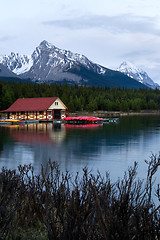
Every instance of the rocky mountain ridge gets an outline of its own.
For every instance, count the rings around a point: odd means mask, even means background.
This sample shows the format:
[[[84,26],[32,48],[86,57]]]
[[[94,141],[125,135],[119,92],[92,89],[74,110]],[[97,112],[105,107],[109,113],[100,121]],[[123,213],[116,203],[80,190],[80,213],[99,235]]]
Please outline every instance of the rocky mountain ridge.
[[[60,49],[51,44],[44,40],[40,44],[33,52],[31,55],[21,55],[17,53],[12,53],[8,56],[0,56],[0,63],[23,79],[29,79],[34,82],[43,83],[51,83],[55,82],[62,83],[66,82],[70,84],[87,85],[101,86],[118,87],[141,88],[145,87],[144,83],[140,82],[136,80],[131,76],[122,71],[115,71],[102,66],[91,61],[83,55],[69,51]]]
[[[106,72],[106,68],[92,62],[86,57],[83,55],[70,52],[72,51],[62,50],[47,42],[48,41],[44,41],[40,43],[40,44],[31,55],[24,55],[16,54],[12,52],[9,56],[0,56],[0,63],[7,67],[10,70],[24,78],[30,78],[34,81],[44,81],[54,79],[60,81],[62,73],[66,72],[70,69],[76,67],[78,65],[82,65],[89,69],[91,69],[99,74],[103,74]],[[65,78],[65,73],[64,76]]]

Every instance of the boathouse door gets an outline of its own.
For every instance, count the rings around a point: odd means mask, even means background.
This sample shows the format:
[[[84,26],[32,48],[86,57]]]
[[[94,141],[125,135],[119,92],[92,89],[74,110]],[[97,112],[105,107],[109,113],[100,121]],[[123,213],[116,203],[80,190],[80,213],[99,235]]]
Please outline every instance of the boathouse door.
[[[57,109],[55,109],[54,112],[54,119],[61,119],[61,110]]]

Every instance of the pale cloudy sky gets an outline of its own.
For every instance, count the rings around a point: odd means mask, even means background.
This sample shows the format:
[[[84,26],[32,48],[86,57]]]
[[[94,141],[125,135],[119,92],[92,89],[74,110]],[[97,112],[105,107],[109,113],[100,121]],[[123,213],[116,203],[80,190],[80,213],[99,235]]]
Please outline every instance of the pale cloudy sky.
[[[1,2],[0,7],[0,55],[9,54],[12,52],[18,52],[22,54],[31,54],[35,48],[39,45],[41,41],[45,40],[60,48],[83,54],[93,61],[111,69],[115,69],[124,61],[129,61],[146,71],[153,80],[160,84],[160,0],[22,0],[6,0]]]

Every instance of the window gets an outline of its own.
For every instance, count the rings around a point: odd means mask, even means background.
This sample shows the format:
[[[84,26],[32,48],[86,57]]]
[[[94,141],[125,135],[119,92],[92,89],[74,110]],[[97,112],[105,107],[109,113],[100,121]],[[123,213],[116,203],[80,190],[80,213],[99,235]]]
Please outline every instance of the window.
[[[55,102],[55,105],[58,105],[58,102]]]

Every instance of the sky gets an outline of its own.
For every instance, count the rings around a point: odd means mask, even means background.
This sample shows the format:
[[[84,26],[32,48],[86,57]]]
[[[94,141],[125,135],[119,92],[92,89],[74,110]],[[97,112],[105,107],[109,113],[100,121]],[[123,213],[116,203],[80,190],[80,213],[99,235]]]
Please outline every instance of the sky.
[[[13,52],[30,55],[41,42],[45,40],[59,48],[69,50],[75,53],[79,53],[84,55],[94,62],[111,69],[117,69],[123,61],[128,61],[147,72],[150,77],[160,85],[160,0],[22,0],[6,0],[1,2],[0,7],[0,55],[7,55]]]

